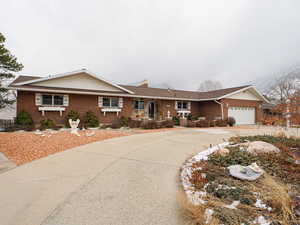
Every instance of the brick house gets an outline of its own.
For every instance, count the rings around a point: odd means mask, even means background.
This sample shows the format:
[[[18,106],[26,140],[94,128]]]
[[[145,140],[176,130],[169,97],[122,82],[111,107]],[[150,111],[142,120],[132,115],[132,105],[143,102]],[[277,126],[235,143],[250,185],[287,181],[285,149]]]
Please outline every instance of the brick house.
[[[226,118],[230,116],[234,117],[238,124],[253,124],[261,120],[262,114],[261,104],[268,101],[251,85],[206,92],[187,91],[170,89],[150,88],[146,82],[136,86],[122,85],[118,85],[108,81],[84,69],[76,71],[47,77],[25,76],[20,76],[9,85],[9,88],[17,91],[17,113],[23,110],[29,112],[36,124],[46,118],[52,119],[58,124],[63,124],[68,111],[75,110],[82,114],[82,115],[88,111],[93,111],[98,116],[100,123],[110,123],[115,119],[122,116],[137,119],[143,118],[154,119],[162,119],[171,118],[174,116],[184,116],[191,114],[194,116],[203,117],[211,119],[216,118]]]

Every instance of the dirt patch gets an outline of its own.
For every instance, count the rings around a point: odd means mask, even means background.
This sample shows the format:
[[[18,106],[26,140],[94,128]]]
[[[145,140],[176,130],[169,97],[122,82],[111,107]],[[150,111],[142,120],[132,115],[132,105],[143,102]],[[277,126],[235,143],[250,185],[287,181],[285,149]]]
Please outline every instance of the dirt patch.
[[[145,133],[161,132],[175,130],[181,128],[165,128],[167,129],[143,130],[139,129],[127,130],[105,130],[83,131],[79,131],[80,136],[79,137],[73,134],[70,134],[70,131],[55,131],[43,132],[43,134],[35,134],[35,132],[18,132],[0,133],[0,152],[4,153],[7,157],[17,165],[21,165],[28,162],[59,152],[82,145],[98,141],[119,137]]]

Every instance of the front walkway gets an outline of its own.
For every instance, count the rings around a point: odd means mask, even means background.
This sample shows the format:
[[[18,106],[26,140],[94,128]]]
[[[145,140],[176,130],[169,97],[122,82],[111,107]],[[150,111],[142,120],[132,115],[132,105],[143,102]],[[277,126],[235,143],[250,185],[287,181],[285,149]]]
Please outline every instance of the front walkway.
[[[65,224],[80,225],[126,225],[147,225],[184,224],[176,202],[176,196],[178,189],[177,177],[179,167],[187,157],[213,144],[223,142],[223,138],[227,138],[237,133],[251,131],[242,129],[230,130],[230,133],[222,132],[211,133],[201,132],[197,129],[184,129],[168,132],[142,134],[117,138],[93,143],[43,158],[21,166],[0,175],[0,211],[1,225],[61,225]]]

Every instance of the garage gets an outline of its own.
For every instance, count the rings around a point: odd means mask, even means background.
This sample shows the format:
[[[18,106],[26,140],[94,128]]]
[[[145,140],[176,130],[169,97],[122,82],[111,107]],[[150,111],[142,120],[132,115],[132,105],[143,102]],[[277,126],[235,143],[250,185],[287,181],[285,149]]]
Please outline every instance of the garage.
[[[229,107],[228,112],[228,116],[231,117],[235,118],[237,126],[238,125],[255,124],[255,107]]]

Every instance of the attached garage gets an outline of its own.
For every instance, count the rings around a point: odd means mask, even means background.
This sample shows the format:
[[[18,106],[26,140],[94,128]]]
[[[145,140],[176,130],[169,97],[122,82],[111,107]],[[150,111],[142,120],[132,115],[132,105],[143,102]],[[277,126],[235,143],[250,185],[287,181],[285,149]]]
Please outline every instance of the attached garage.
[[[228,116],[231,117],[235,118],[236,122],[236,124],[240,125],[255,124],[255,107],[229,107],[228,112]]]

